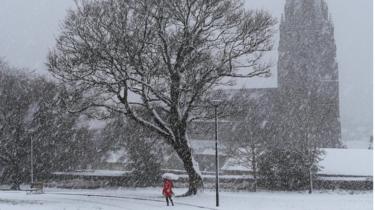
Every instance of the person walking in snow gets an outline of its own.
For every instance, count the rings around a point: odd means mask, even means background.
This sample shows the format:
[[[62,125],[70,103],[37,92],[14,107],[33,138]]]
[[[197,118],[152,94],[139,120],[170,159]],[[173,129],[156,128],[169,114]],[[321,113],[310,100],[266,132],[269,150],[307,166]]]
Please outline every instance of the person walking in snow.
[[[169,205],[169,201],[170,201],[172,206],[174,206],[173,200],[172,199],[172,195],[174,194],[172,190],[173,186],[173,184],[172,180],[164,178],[163,190],[162,192],[166,199],[167,205],[168,207]]]

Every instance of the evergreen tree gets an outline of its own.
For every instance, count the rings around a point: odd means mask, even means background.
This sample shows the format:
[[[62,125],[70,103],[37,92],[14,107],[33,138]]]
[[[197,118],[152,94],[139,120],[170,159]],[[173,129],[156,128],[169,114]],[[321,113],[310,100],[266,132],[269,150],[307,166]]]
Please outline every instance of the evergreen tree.
[[[267,188],[273,190],[298,190],[305,189],[309,186],[310,172],[311,169],[314,173],[318,170],[317,166],[315,165],[311,168],[305,159],[305,155],[291,149],[287,150],[278,148],[274,148],[273,150],[267,150],[260,156],[258,165],[259,167],[259,175],[263,185]],[[315,176],[316,172],[312,175]]]
[[[132,171],[131,176],[131,184],[135,186],[151,186],[159,182],[161,178],[161,162],[163,159],[163,148],[158,139],[158,135],[142,127],[130,120],[126,121],[122,116],[115,117],[108,123],[103,132],[103,140],[101,147],[104,152],[108,152],[124,149],[125,152],[122,158],[126,160],[125,167]]]
[[[155,139],[140,137],[139,139],[135,138],[130,138],[128,144],[127,143],[129,161],[130,159],[129,167],[132,171],[132,183],[136,186],[151,186],[156,184],[160,184],[161,178],[161,162],[162,158],[160,153],[157,153],[155,146]],[[142,127],[136,130],[139,132],[144,132]]]

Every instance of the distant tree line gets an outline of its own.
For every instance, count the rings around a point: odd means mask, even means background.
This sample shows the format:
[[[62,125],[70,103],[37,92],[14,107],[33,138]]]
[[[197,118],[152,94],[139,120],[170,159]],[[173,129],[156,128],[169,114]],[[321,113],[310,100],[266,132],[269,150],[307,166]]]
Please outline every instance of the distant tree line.
[[[160,136],[146,128],[140,126],[133,121],[113,113],[103,119],[106,123],[105,127],[98,130],[88,128],[90,119],[100,116],[100,111],[96,110],[85,115],[71,110],[72,105],[81,102],[82,95],[76,92],[69,92],[68,88],[44,77],[28,73],[24,70],[15,68],[0,60],[0,184],[10,184],[12,189],[19,190],[22,183],[31,183],[31,164],[33,165],[33,173],[34,181],[46,181],[53,177],[52,173],[57,171],[66,172],[94,167],[102,160],[106,153],[115,151],[119,148],[124,148],[127,161],[123,165],[131,172],[131,182],[133,186],[149,186],[161,181],[161,165],[164,149],[159,140]],[[33,150],[33,158],[31,162],[31,143]]]
[[[0,178],[0,182],[4,184],[11,184],[13,189],[20,189],[20,183],[29,183],[31,180],[31,164],[33,164],[34,177],[34,181],[49,178],[54,171],[66,171],[84,167],[89,163],[93,156],[94,149],[90,141],[91,135],[86,126],[79,126],[79,114],[73,114],[68,112],[63,99],[69,97],[66,89],[59,85],[42,77],[29,75],[0,61],[0,166],[2,166],[2,175]],[[33,146],[33,163],[31,163],[31,143]]]
[[[2,169],[1,184],[12,184],[12,189],[19,189],[21,184],[30,182],[31,161],[30,157],[32,141],[34,157],[33,163],[35,180],[44,180],[50,178],[53,171],[69,171],[87,168],[101,160],[105,153],[115,151],[119,148],[126,148],[126,168],[131,172],[133,186],[149,186],[159,182],[162,162],[165,157],[165,146],[159,141],[160,135],[114,112],[106,118],[107,125],[98,133],[89,130],[85,124],[89,119],[82,117],[82,113],[75,113],[68,110],[72,103],[79,103],[77,93],[72,94],[68,88],[39,76],[27,74],[20,70],[1,62],[0,71],[0,163]],[[307,188],[318,170],[317,163],[321,154],[315,145],[309,141],[280,140],[278,132],[274,130],[273,123],[278,121],[269,117],[270,104],[278,104],[262,100],[254,100],[243,90],[233,95],[219,93],[221,97],[226,98],[219,112],[220,116],[233,121],[231,131],[223,134],[222,138],[227,139],[227,146],[229,157],[237,159],[239,163],[248,165],[251,170],[255,180],[250,187],[256,192],[258,181],[263,187],[280,190],[298,190]],[[203,107],[202,113],[209,119],[213,117],[210,109]],[[100,110],[90,113],[96,116],[100,115]]]

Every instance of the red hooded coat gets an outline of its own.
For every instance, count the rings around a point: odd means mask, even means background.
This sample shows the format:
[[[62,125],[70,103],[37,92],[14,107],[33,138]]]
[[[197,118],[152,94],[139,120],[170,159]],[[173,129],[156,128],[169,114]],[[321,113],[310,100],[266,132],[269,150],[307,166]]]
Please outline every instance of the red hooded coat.
[[[171,197],[173,193],[172,189],[173,187],[173,182],[170,180],[165,180],[164,183],[163,190],[162,192],[165,197]]]

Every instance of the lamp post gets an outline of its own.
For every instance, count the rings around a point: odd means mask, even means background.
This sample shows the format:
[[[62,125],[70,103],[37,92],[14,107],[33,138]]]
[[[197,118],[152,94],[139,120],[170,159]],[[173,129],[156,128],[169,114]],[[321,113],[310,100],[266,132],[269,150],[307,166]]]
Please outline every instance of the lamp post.
[[[32,185],[34,181],[33,168],[33,139],[31,134],[30,141],[30,171],[31,181],[31,185]]]
[[[219,165],[218,154],[218,130],[217,113],[217,109],[218,105],[216,105],[214,106],[215,112],[215,160],[216,178],[216,185],[215,183],[216,189],[216,205],[218,208],[219,204],[219,192],[218,187],[219,189],[218,170]]]
[[[219,169],[218,149],[218,124],[217,109],[221,102],[221,100],[213,100],[212,99],[211,104],[214,108],[215,122],[215,161],[216,179],[215,187],[216,189],[216,207],[219,207]]]

